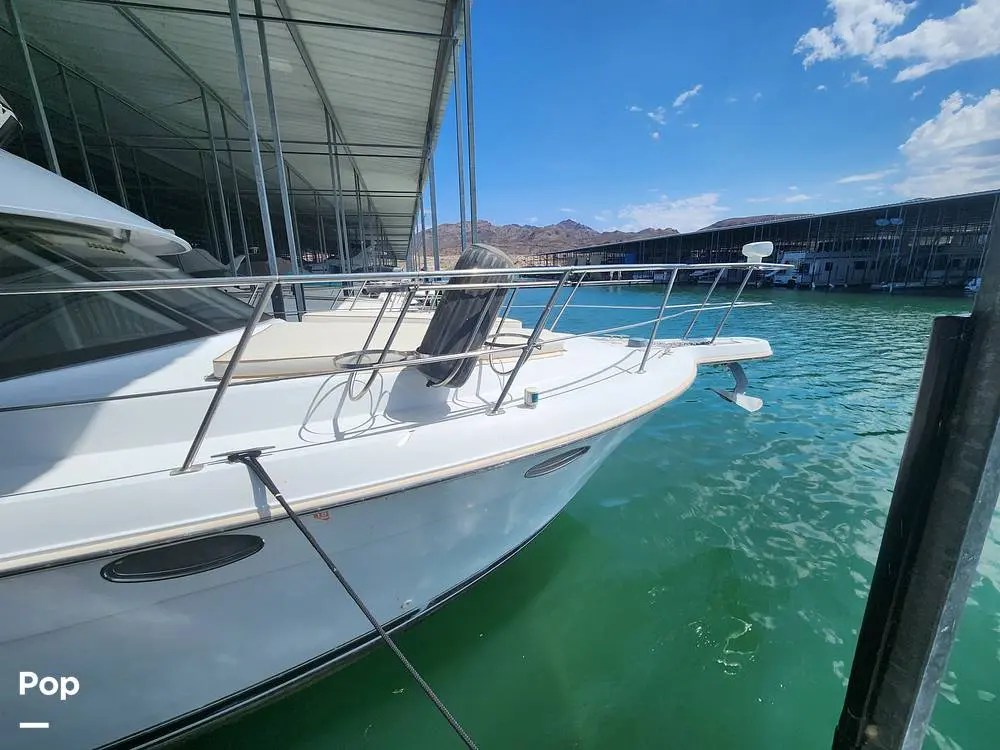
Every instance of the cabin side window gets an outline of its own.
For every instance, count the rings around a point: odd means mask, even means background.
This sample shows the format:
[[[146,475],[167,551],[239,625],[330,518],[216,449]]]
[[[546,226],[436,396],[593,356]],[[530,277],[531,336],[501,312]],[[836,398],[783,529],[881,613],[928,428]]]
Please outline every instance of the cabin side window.
[[[213,288],[132,292],[77,292],[0,296],[0,380],[204,337],[242,327],[250,316],[250,306]],[[131,242],[127,233],[114,234],[96,229],[18,217],[0,217],[0,286],[68,286],[83,282],[185,278],[184,274]]]

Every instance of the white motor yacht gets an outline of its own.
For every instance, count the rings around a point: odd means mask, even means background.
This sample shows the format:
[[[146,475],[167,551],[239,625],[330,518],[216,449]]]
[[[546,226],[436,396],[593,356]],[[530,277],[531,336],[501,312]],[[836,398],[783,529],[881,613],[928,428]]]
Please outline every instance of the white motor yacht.
[[[48,723],[45,735],[5,732],[3,748],[136,747],[162,742],[316,677],[377,643],[374,628],[285,511],[294,512],[385,629],[392,630],[425,616],[513,555],[553,519],[614,449],[651,414],[685,392],[702,364],[750,361],[771,355],[767,340],[745,337],[656,338],[659,321],[717,310],[720,318],[743,303],[669,305],[670,285],[682,266],[648,266],[670,277],[657,317],[647,311],[644,339],[619,335],[626,325],[586,335],[558,333],[554,321],[568,294],[608,268],[517,270],[520,279],[544,278],[552,292],[537,324],[522,325],[509,301],[517,284],[498,250],[473,245],[457,271],[427,273],[449,281],[432,289],[436,304],[413,310],[423,277],[413,272],[372,300],[400,297],[403,303],[351,311],[350,306],[316,310],[293,322],[269,317],[264,308],[275,283],[332,284],[344,279],[314,274],[294,277],[190,278],[163,258],[191,250],[186,240],[27,161],[0,151],[0,607],[0,672],[9,686],[17,672],[76,679],[78,689],[64,701],[34,691],[0,691],[0,711],[7,721]],[[258,288],[251,305],[219,290],[234,283]],[[774,269],[755,246],[738,272]],[[760,405],[738,388],[725,396],[752,410]],[[392,281],[391,274],[370,274],[372,282]],[[722,275],[726,266],[693,266]]]

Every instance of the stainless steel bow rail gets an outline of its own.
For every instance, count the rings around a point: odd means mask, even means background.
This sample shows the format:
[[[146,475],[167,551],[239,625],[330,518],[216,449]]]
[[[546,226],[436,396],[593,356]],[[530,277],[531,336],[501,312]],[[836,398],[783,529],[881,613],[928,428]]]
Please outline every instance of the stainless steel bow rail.
[[[178,472],[198,470],[195,459],[274,290],[281,285],[307,287],[341,284],[333,303],[348,291],[356,297],[370,284],[384,297],[367,337],[364,349],[370,345],[381,322],[401,298],[389,337],[374,362],[355,361],[342,369],[353,377],[366,371],[372,375],[359,393],[351,393],[353,399],[362,397],[372,385],[374,374],[383,369],[483,357],[490,359],[501,353],[520,351],[517,362],[507,374],[500,396],[487,413],[493,415],[502,414],[501,407],[521,369],[539,345],[539,340],[555,308],[559,308],[549,331],[552,335],[567,309],[596,307],[571,304],[580,287],[661,284],[650,278],[634,278],[635,273],[663,271],[667,279],[659,306],[601,305],[606,309],[657,310],[657,315],[650,319],[593,330],[546,337],[547,345],[584,336],[608,336],[635,329],[653,327],[645,345],[638,372],[643,374],[662,322],[691,315],[691,321],[681,337],[670,341],[675,345],[704,345],[714,343],[733,309],[771,304],[764,302],[739,302],[739,298],[754,271],[778,270],[790,267],[781,263],[744,263],[604,265],[355,274],[316,274],[273,276],[153,279],[149,280],[85,282],[66,285],[0,285],[0,297],[39,294],[138,292],[204,288],[250,288],[251,312]],[[509,294],[498,326],[481,348],[447,355],[425,356],[419,354],[401,359],[386,359],[403,321],[421,291],[432,301],[446,290],[504,289]],[[534,327],[523,343],[499,344],[502,325],[511,309],[536,307],[513,305],[519,290],[552,288]],[[670,305],[669,301],[680,274],[703,270],[716,270],[714,280],[701,302]],[[713,295],[728,271],[745,272],[736,293],[728,300],[712,301]],[[705,312],[723,311],[712,335],[707,338],[691,337],[696,323]],[[255,378],[254,383],[315,376],[311,373]],[[569,287],[569,295],[560,305],[556,303],[560,292]],[[594,276],[618,274],[619,279],[599,279]],[[479,321],[479,325],[493,326],[493,321]],[[620,278],[624,274],[632,274],[633,279]]]

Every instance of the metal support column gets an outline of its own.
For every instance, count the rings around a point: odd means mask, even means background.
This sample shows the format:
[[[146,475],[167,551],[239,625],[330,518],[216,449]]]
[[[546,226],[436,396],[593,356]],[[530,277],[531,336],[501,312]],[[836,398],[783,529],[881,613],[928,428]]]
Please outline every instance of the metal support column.
[[[295,244],[300,254],[299,260],[301,265],[302,258],[301,257],[302,250],[301,233],[299,223],[299,215],[296,204],[293,200],[290,204],[291,208],[292,226]],[[291,182],[291,174],[290,170],[286,165],[286,177],[289,183]]]
[[[457,40],[453,46],[452,54],[454,73],[454,85],[457,155],[457,165],[460,215],[459,219],[461,251],[465,251],[466,245],[465,210],[465,189],[463,151],[462,122],[462,109],[459,83],[460,71],[458,62],[457,45]]]
[[[139,166],[136,149],[133,148],[129,150],[132,157],[136,180],[140,198],[140,202],[144,218],[151,219],[146,199],[145,191],[143,185],[142,177]]]
[[[366,197],[367,216],[370,218],[372,226],[370,232],[370,242],[369,240],[372,270],[377,266],[381,265],[382,261],[377,241],[380,230],[380,224],[378,215],[370,195]]]
[[[971,316],[949,316],[936,318],[911,426],[902,458],[857,645],[843,710],[833,743],[834,750],[895,748],[917,750],[922,747],[940,684],[1000,494],[1000,367],[1000,264],[1000,217],[994,217],[992,238]]]
[[[332,122],[327,117],[327,134],[330,166],[332,183],[335,194],[335,220],[337,232],[338,249],[341,273],[351,273],[347,247],[346,226],[346,221],[343,215],[343,197],[339,166],[339,153],[335,142],[336,132]]]
[[[429,180],[431,211],[432,241],[432,245],[434,261],[434,271],[440,271],[440,259],[438,235],[438,228],[436,198],[436,188],[433,155],[429,160]]]
[[[104,106],[102,94],[101,90],[95,84],[94,88],[98,110],[107,138],[111,154],[113,171],[122,206],[128,209],[129,207],[128,199],[123,180],[118,155],[117,148],[111,135],[111,131]]]
[[[228,0],[237,63],[248,129],[265,246],[268,258],[269,271],[271,275],[277,275],[276,255],[272,228],[269,214],[266,187],[260,149],[260,145],[247,68],[239,17],[239,0]],[[271,291],[272,310],[276,316],[285,317],[284,302],[280,286]]]
[[[23,32],[20,18],[14,0],[7,0],[7,9],[12,28],[13,34],[20,47],[31,89],[37,124],[39,129],[50,170],[57,174],[62,175],[38,84],[31,58],[29,48]]]
[[[422,245],[423,265],[422,271],[428,270],[428,257],[426,237],[426,224],[424,214],[423,196],[421,195],[419,200],[420,222],[420,229]]]
[[[278,117],[274,96],[265,26],[261,18],[263,12],[261,0],[254,0],[255,9],[257,16],[257,29],[262,61],[263,74],[267,103],[272,129],[277,175],[289,252],[292,274],[297,275],[301,273],[294,221],[292,216],[286,167],[281,142]],[[304,288],[300,284],[292,286],[299,317],[305,312]]]
[[[317,258],[321,255],[324,264],[329,260],[325,235],[325,224],[323,221],[320,208],[320,202],[319,195],[317,192],[314,196],[314,208],[316,216],[316,227],[318,248],[317,253]]]
[[[214,246],[213,249],[214,253],[221,263],[223,262],[222,253],[216,220],[214,204],[212,199],[208,173],[205,163],[205,152],[199,150],[198,155],[201,166],[203,179],[205,187],[205,198],[207,203],[208,213],[208,222],[210,230],[210,235]]]
[[[463,0],[464,26],[464,40],[466,87],[466,104],[469,174],[470,222],[470,240],[473,245],[477,242],[477,200],[474,113],[473,76],[472,51],[471,11],[471,0]]]
[[[77,113],[71,91],[68,76],[64,67],[57,63],[59,74],[73,125],[82,164],[88,188],[93,192],[97,192],[96,185],[92,171]]]
[[[361,197],[360,179],[357,170],[352,168],[354,177],[356,204],[358,213],[360,253],[363,272],[364,271],[370,270],[365,244],[366,226],[366,219],[363,208]]]
[[[242,204],[239,179],[232,153],[230,142],[226,113],[225,109],[220,101],[219,108],[223,131],[223,135],[226,142],[226,147],[234,189],[235,202],[243,250],[249,265],[249,246]],[[232,269],[233,274],[237,275],[237,263],[234,255]]]
[[[235,258],[233,238],[230,223],[230,218],[222,180],[219,158],[216,148],[214,133],[209,110],[207,96],[203,88],[201,94],[202,105],[210,146],[211,157],[214,168],[216,185],[221,216],[221,220],[225,244],[228,254],[228,261],[223,261],[232,266]]]

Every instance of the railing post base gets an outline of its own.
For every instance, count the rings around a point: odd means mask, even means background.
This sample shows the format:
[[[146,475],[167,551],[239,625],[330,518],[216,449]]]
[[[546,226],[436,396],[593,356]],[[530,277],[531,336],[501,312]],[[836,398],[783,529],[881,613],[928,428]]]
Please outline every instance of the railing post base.
[[[195,464],[186,468],[180,468],[174,469],[169,472],[169,476],[173,476],[196,473],[204,468],[204,464]]]

